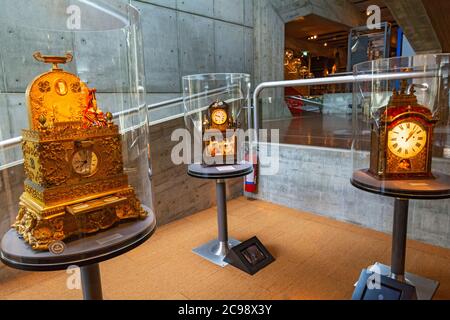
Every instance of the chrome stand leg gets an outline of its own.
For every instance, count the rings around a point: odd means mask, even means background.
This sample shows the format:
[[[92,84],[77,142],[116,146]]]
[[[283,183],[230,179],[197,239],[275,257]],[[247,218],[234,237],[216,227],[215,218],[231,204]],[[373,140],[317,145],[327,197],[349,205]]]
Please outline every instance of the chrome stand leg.
[[[225,180],[217,180],[216,183],[217,216],[218,222],[218,239],[209,242],[197,248],[193,249],[193,252],[215,264],[224,267],[229,264],[223,261],[230,250],[230,248],[235,246],[241,242],[234,239],[229,239],[228,234],[227,212],[226,191],[226,185]]]
[[[224,180],[216,180],[216,200],[217,204],[218,224],[218,239],[219,243],[217,247],[213,249],[213,253],[216,255],[225,257],[229,253],[228,234],[227,212],[226,193],[226,184]]]

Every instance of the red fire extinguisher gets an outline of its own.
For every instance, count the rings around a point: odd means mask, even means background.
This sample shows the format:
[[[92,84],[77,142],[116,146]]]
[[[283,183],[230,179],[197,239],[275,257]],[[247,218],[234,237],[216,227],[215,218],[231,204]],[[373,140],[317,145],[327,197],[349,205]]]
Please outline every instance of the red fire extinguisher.
[[[245,191],[251,193],[257,193],[257,187],[258,169],[258,165],[257,154],[255,151],[251,157],[253,164],[253,172],[245,177]],[[246,155],[246,161],[249,161],[250,156]]]

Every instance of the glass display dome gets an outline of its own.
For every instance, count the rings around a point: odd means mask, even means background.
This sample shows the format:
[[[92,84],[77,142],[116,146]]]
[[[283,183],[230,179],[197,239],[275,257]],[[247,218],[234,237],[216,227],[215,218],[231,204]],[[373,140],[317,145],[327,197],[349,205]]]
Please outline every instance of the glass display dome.
[[[78,252],[85,258],[89,257],[91,248],[97,254],[106,254],[101,250],[117,250],[121,242],[133,239],[133,233],[143,232],[155,224],[150,176],[147,107],[145,101],[143,54],[139,14],[138,10],[123,1],[43,0],[31,7],[26,0],[3,1],[0,22],[3,42],[0,51],[0,172],[2,176],[0,214],[3,261],[22,261],[35,265],[44,260],[49,263],[48,253],[54,253],[64,259],[76,256]]]
[[[366,183],[373,178],[381,189],[392,187],[392,181],[406,181],[419,180],[415,185],[427,184],[422,180],[434,180],[439,173],[448,174],[448,165],[450,160],[449,121],[449,55],[425,55],[377,60],[356,65],[354,69],[354,74],[358,80],[354,85],[353,117],[354,121],[353,163],[354,171],[353,180],[362,178],[361,183]]]
[[[244,148],[247,137],[242,129],[246,127],[247,119],[245,110],[250,104],[250,92],[251,88],[250,75],[246,74],[227,73],[225,74],[207,74],[191,75],[183,77],[183,89],[185,120],[186,125],[193,137],[194,144],[201,147],[194,147],[194,156],[189,160],[206,165],[219,165],[239,163],[246,160],[248,148]]]

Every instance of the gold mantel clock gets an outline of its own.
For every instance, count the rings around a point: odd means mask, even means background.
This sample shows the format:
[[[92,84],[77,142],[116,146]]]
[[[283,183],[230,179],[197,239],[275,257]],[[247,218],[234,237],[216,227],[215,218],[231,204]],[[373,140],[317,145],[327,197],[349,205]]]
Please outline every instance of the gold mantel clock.
[[[23,130],[23,144],[24,166],[26,177],[25,190],[20,199],[19,210],[14,227],[23,238],[34,250],[46,250],[53,241],[61,241],[82,234],[94,233],[111,227],[121,220],[136,218],[145,218],[147,214],[136,197],[134,189],[128,184],[128,179],[123,167],[121,139],[118,126],[113,123],[111,113],[103,114],[97,106],[96,89],[90,89],[78,77],[59,68],[58,65],[72,61],[72,55],[68,53],[65,57],[43,56],[39,53],[34,53],[35,60],[53,64],[52,70],[40,75],[31,82],[27,89],[26,94],[30,126],[30,130]]]
[[[237,140],[235,130],[237,127],[237,123],[233,118],[230,105],[223,101],[216,101],[209,106],[207,113],[204,117],[202,126],[203,130],[203,140],[204,160],[204,164],[234,164],[237,159]]]
[[[379,119],[379,124],[372,123],[371,142],[371,146],[370,173],[380,179],[404,179],[433,178],[431,171],[433,129],[436,122],[433,118],[431,111],[426,107],[418,104],[413,87],[409,93],[406,93],[406,81],[404,81],[400,92],[394,91],[388,105],[378,110],[374,118]]]

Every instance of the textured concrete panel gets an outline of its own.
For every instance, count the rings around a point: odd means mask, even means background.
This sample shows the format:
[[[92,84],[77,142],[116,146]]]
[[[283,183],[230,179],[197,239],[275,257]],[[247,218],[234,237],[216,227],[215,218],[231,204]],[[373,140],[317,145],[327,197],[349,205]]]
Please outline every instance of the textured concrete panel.
[[[27,109],[25,101],[25,94],[7,94],[6,101],[7,99],[6,105],[7,107],[11,138],[16,137],[21,135],[22,129],[29,127],[28,122],[28,118]]]
[[[168,118],[179,116],[184,117],[184,110],[183,101],[171,104],[164,107],[156,108],[151,108],[148,114],[150,123],[160,122]],[[181,94],[177,93],[178,94],[148,94],[146,100],[149,105],[166,101],[181,97]]]
[[[89,87],[95,87],[100,92],[117,92],[128,91],[131,85],[129,81],[129,65],[127,49],[127,40],[125,34],[121,30],[117,31],[112,31],[105,33],[74,33],[74,62],[70,63],[76,65],[77,73],[81,80],[87,83]]]
[[[137,1],[133,1],[134,3],[132,4],[136,5],[135,2],[140,2],[152,4],[163,6],[171,8],[176,9],[177,5],[177,0],[139,0]]]
[[[270,0],[274,7],[278,13],[286,23],[294,20],[300,16],[305,16],[311,14],[315,14],[330,20],[352,27],[360,26],[364,24],[364,17],[354,5],[349,1],[344,0],[342,1],[318,0],[311,1],[307,0]]]
[[[6,81],[4,70],[4,63],[3,65],[4,59],[2,55],[2,50],[0,46],[0,94],[3,93],[5,93],[7,89],[6,88],[6,84],[5,79]]]
[[[253,10],[254,10],[253,6],[254,0],[249,0],[244,0],[244,24],[247,26],[253,27],[254,22],[253,21],[254,15]],[[255,1],[259,1],[257,0],[255,0]]]
[[[181,67],[181,76],[193,74],[215,72],[214,57],[214,20],[179,12],[178,19],[179,44]]]
[[[3,59],[4,71],[4,76],[7,92],[25,92],[27,85],[39,74],[49,70],[51,66],[35,60],[32,55],[36,51],[40,51],[44,54],[53,54],[60,55],[72,49],[73,37],[65,33],[56,32],[56,33],[38,31],[30,29],[24,29],[12,27],[0,28],[0,34],[1,44],[0,48]],[[73,64],[64,68],[74,72]]]
[[[12,223],[17,215],[18,211],[19,198],[23,191],[23,183],[25,178],[24,173],[23,167],[24,166],[21,165],[1,171],[0,172],[0,234],[3,235],[10,228]]]
[[[215,26],[215,50],[216,72],[223,73],[235,73],[244,72],[245,61],[244,42],[244,29],[243,27],[232,24],[216,21]]]
[[[244,28],[244,72],[249,74],[253,76],[254,60],[254,36],[253,29],[249,28]]]
[[[255,85],[265,81],[271,81],[284,80],[284,49],[285,51],[284,37],[279,35],[284,35],[285,29],[285,25],[282,19],[277,13],[269,0],[254,1],[255,24],[254,27],[254,46],[255,58],[254,73]],[[284,107],[279,108],[284,104],[283,99],[284,95],[282,89],[270,89],[264,91],[261,97],[265,97],[262,101],[261,115],[265,119],[278,119],[284,117],[291,117],[288,109]]]
[[[345,25],[352,27],[356,27],[365,24],[364,15],[349,1],[338,1],[320,0],[316,0],[312,2],[312,13]]]
[[[214,1],[212,0],[177,0],[177,9],[181,11],[184,11],[196,14],[204,15],[209,17],[213,17],[214,15]]]
[[[14,27],[31,30],[39,27],[50,26],[55,30],[66,30],[66,24],[68,16],[66,12],[67,8],[72,2],[69,0],[55,0],[35,1],[31,2],[30,0],[1,1],[0,20],[1,22]],[[41,21],[39,17],[45,17],[45,21]],[[33,10],[29,10],[31,6]]]
[[[393,16],[400,26],[408,39],[416,53],[442,52],[442,47],[422,1],[420,0],[385,0],[386,4]]]
[[[278,13],[283,19],[286,22],[290,21],[299,16],[305,16],[311,14],[313,9],[311,1],[305,0],[269,0]]]
[[[1,94],[0,92],[0,124],[1,122],[0,129],[0,141],[3,140],[11,138],[11,135],[8,111],[7,96],[6,94]]]
[[[214,0],[214,16],[218,19],[236,23],[240,24],[244,24],[244,0]]]
[[[137,7],[141,10],[141,15],[143,34],[145,60],[146,80],[146,86],[147,92],[157,92],[161,93],[168,92],[180,92],[180,78],[178,52],[177,19],[177,15],[176,11],[145,4],[137,3]]]
[[[311,212],[388,233],[392,232],[393,209],[394,199],[368,193],[355,188],[349,182],[352,172],[352,156],[349,150],[330,149],[291,145],[280,145],[280,170],[276,176],[267,176],[261,175],[259,179],[259,194],[255,197],[265,200],[297,209]],[[411,201],[410,207],[409,230],[408,234],[410,238],[445,247],[450,247],[450,240],[448,236],[450,232],[450,200],[438,200],[434,201]],[[449,160],[435,159],[433,165],[435,171],[450,173],[450,164]],[[259,148],[264,153],[268,145],[264,144]],[[368,152],[365,156],[368,162]]]
[[[21,130],[24,128],[28,128],[28,120],[25,102],[24,94],[0,94],[0,141],[16,137],[21,135]],[[0,148],[0,166],[2,166],[22,159],[21,144],[5,149]]]

